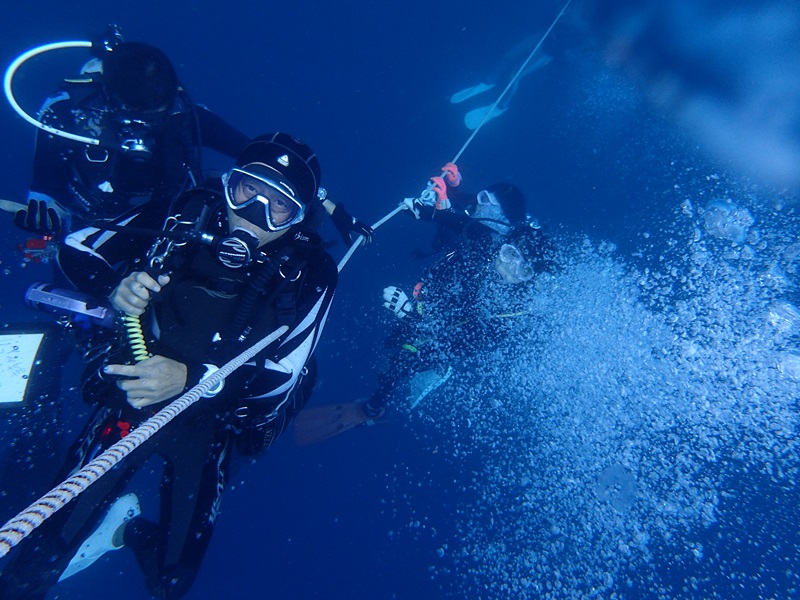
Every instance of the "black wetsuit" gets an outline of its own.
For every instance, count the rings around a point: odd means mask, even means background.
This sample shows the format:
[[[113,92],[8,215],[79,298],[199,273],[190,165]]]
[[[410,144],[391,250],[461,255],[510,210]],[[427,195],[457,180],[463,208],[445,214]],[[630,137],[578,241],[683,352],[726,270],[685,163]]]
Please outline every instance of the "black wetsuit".
[[[159,598],[179,598],[189,589],[209,542],[234,446],[247,455],[268,448],[305,404],[314,380],[313,352],[325,322],[337,280],[336,266],[314,233],[304,232],[299,224],[282,237],[262,248],[266,262],[234,271],[217,262],[213,247],[193,242],[174,250],[167,265],[172,279],[154,299],[142,320],[150,351],[188,365],[187,389],[195,385],[211,364],[219,366],[284,324],[289,332],[228,378],[217,396],[201,399],[23,541],[0,579],[0,598],[41,598],[56,581],[84,539],[96,528],[110,504],[124,492],[130,478],[155,457],[163,462],[160,521],[156,524],[138,516],[125,529],[124,542],[133,549],[145,574],[149,592]],[[97,374],[102,363],[124,361],[129,352],[118,336],[95,333],[87,346],[84,398],[97,406],[93,417],[73,446],[63,474],[84,464],[167,403],[136,411],[127,404],[124,393]],[[86,229],[68,236],[59,261],[65,273],[79,288],[103,296],[126,274],[144,268],[129,258],[143,255],[154,239],[143,236]],[[180,213],[188,221],[202,212],[207,233],[227,235],[224,203],[216,192],[195,190],[186,195],[193,206]],[[123,221],[128,227],[161,228],[163,208],[150,204]],[[212,341],[220,333],[222,341]]]
[[[44,124],[69,133],[100,140],[99,146],[85,144],[38,130],[29,198],[58,203],[70,216],[72,223],[67,223],[67,230],[75,230],[98,219],[115,218],[133,207],[150,200],[171,201],[183,191],[202,182],[200,150],[205,147],[235,158],[250,139],[226,123],[218,116],[203,106],[193,104],[185,92],[180,91],[171,108],[157,117],[153,115],[138,118],[110,108],[100,83],[88,80],[65,84],[64,89],[44,103],[40,117]]]

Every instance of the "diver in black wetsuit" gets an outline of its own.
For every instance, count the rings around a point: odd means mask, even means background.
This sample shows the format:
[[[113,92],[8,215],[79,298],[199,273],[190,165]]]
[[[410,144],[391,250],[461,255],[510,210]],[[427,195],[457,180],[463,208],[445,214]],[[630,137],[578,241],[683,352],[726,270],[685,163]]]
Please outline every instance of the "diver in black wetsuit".
[[[438,224],[433,249],[444,254],[415,286],[411,298],[397,286],[386,287],[383,292],[384,306],[400,319],[388,342],[395,352],[387,367],[378,377],[378,386],[364,406],[364,414],[373,417],[382,414],[389,399],[415,374],[431,369],[443,377],[453,360],[461,360],[503,340],[504,319],[524,314],[524,307],[493,303],[486,295],[487,284],[494,282],[509,285],[525,284],[552,267],[548,240],[526,213],[524,196],[516,185],[505,183],[494,184],[476,194],[459,190],[461,178],[455,165],[449,164],[444,168],[446,178],[433,177],[433,189],[437,197],[435,206],[416,204],[418,217]]]
[[[60,91],[45,102],[37,119],[51,131],[38,130],[27,208],[16,212],[13,218],[17,226],[32,233],[60,237],[99,220],[116,218],[133,207],[151,200],[163,202],[165,209],[182,192],[204,182],[200,152],[206,147],[234,159],[250,139],[203,105],[195,104],[181,85],[171,62],[163,52],[147,43],[123,42],[118,29],[111,25],[105,39],[93,43],[92,51],[97,57],[85,65],[79,77],[65,80]],[[352,243],[352,235],[360,235],[371,242],[373,232],[369,226],[348,214],[343,205],[326,200],[309,216],[318,226],[327,211],[346,245]],[[55,134],[53,130],[96,140],[100,143],[93,145]]]
[[[283,324],[290,328],[283,336],[188,409],[23,541],[0,577],[0,598],[42,599],[59,578],[73,574],[110,549],[126,545],[134,550],[151,594],[159,598],[178,598],[188,591],[208,545],[234,447],[247,456],[264,450],[281,434],[308,399],[315,375],[312,353],[321,335],[337,281],[336,267],[317,234],[304,229],[305,217],[318,199],[320,173],[317,159],[308,146],[283,133],[256,137],[237,158],[236,167],[223,176],[223,192],[200,187],[183,195],[165,224],[162,208],[151,202],[117,220],[118,228],[112,232],[89,228],[70,235],[60,253],[60,264],[66,276],[81,290],[110,295],[111,304],[120,312],[141,316],[150,357],[136,363],[118,335],[94,333],[87,343],[83,395],[96,411],[73,446],[64,476],[125,436],[152,414],[236,355]],[[136,496],[123,494],[132,476],[156,456],[163,461],[160,520],[156,523],[142,518]],[[194,240],[201,232],[212,243],[184,242],[167,252],[141,231],[162,228]],[[145,271],[144,256],[164,264],[163,272]]]
[[[98,140],[97,146],[38,129],[32,176],[27,209],[15,213],[15,223],[20,227],[37,234],[66,234],[95,220],[113,218],[150,199],[169,203],[183,191],[202,182],[201,148],[209,148],[234,158],[250,139],[202,105],[194,104],[179,82],[175,69],[164,53],[149,44],[122,41],[119,31],[112,28],[107,39],[92,45],[96,58],[85,65],[79,77],[65,80],[59,92],[44,102],[38,121],[59,131]]]

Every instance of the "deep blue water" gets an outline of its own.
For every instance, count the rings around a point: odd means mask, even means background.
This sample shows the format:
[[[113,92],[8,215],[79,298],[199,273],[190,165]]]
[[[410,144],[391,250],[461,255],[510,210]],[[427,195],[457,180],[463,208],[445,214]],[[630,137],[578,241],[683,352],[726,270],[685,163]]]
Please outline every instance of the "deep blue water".
[[[582,261],[606,269],[642,295],[642,314],[682,326],[685,312],[666,307],[696,305],[698,315],[719,311],[736,338],[687,325],[684,339],[709,353],[703,366],[689,353],[652,367],[663,376],[629,371],[630,387],[656,400],[676,421],[650,431],[629,411],[609,425],[608,440],[586,428],[577,447],[590,450],[571,475],[555,468],[563,453],[535,449],[549,437],[526,424],[555,418],[547,409],[567,394],[554,383],[541,413],[512,406],[492,419],[486,406],[469,415],[473,433],[461,422],[481,401],[445,391],[423,417],[397,409],[379,426],[349,432],[316,446],[297,448],[288,433],[266,454],[236,470],[203,568],[188,598],[278,597],[297,598],[584,597],[793,597],[798,587],[797,484],[798,452],[789,432],[796,432],[797,380],[760,350],[744,353],[735,324],[758,331],[769,352],[796,352],[800,325],[791,310],[779,342],[762,331],[760,314],[779,301],[796,302],[796,266],[788,248],[797,233],[796,190],[783,180],[759,179],[660,106],[648,88],[605,62],[604,38],[581,20],[578,5],[571,7],[543,48],[555,58],[544,69],[522,79],[508,112],[482,128],[459,162],[467,186],[512,180],[526,192],[529,211],[568,245],[585,236],[593,250],[563,250],[578,265],[563,282],[564,301],[552,289],[545,294],[554,320],[607,346],[610,357],[635,352],[636,339],[610,335],[602,326],[627,295],[615,286],[571,322],[564,315],[585,300]],[[2,5],[1,64],[36,44],[92,36],[114,21],[128,38],[154,44],[170,55],[189,94],[250,135],[281,129],[306,141],[318,152],[329,195],[364,221],[374,222],[407,196],[414,196],[467,139],[462,107],[449,104],[449,95],[480,80],[515,42],[548,26],[562,5],[548,1],[436,2],[239,3],[232,6],[143,1],[110,3],[90,0],[78,7],[52,0],[30,6]],[[381,289],[388,284],[410,286],[424,267],[411,253],[429,243],[429,227],[401,214],[378,231],[376,244],[358,251],[343,272],[323,341],[319,347],[320,379],[314,405],[366,398],[375,383],[373,372],[386,358],[382,343],[390,324],[380,305]],[[708,238],[707,253],[731,268],[722,275],[679,278],[696,268],[688,249],[693,227],[703,229],[703,216],[682,217],[681,201],[700,207],[720,197],[741,204],[755,215],[761,238],[747,241],[757,256],[744,264],[742,246]],[[51,598],[145,598],[144,585],[131,555],[123,550],[54,589]],[[6,219],[0,223],[1,322],[15,325],[45,318],[22,307],[20,295],[30,282],[50,277],[50,265],[23,265],[15,244],[27,239]],[[1,110],[0,197],[20,201],[28,187],[34,132],[4,104]],[[80,65],[84,55],[75,51],[38,60],[17,82],[19,100],[34,108],[67,70]],[[612,462],[638,474],[637,503],[626,513],[592,505],[598,472]],[[483,367],[500,395],[545,379],[488,358]],[[714,424],[682,414],[696,386],[710,391]],[[765,381],[746,379],[760,371],[778,373],[781,403],[770,395]],[[781,266],[781,282],[767,284],[750,303],[732,301],[769,277]],[[572,341],[574,359],[596,364],[598,354],[581,340]],[[581,432],[578,415],[574,424],[547,441],[570,452],[569,431]],[[65,427],[76,427],[79,401],[67,393]],[[533,487],[565,500],[563,513],[541,502]],[[572,381],[575,406],[593,406],[593,395]],[[659,268],[670,278],[670,290],[654,292],[666,279],[636,286]],[[581,532],[560,547],[551,538],[572,528]],[[720,458],[701,462],[697,448],[715,448]],[[587,369],[564,369],[564,379],[587,376]],[[225,159],[208,154],[207,167],[225,168]],[[715,506],[715,518],[703,518],[702,503]],[[568,487],[588,473],[582,492]],[[152,508],[146,493],[140,493],[145,511]],[[645,469],[669,464],[662,474]],[[635,549],[621,560],[623,544]],[[494,498],[496,514],[484,508]],[[16,423],[4,423],[6,437]]]

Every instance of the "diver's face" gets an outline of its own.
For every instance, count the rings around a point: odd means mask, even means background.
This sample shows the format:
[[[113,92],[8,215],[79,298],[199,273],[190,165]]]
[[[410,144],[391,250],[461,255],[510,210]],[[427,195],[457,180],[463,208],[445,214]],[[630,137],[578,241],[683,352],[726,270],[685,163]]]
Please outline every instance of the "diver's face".
[[[272,221],[274,225],[279,226],[284,224],[296,215],[296,205],[292,205],[288,199],[277,191],[260,180],[250,177],[245,176],[235,188],[233,196],[233,200],[236,205],[241,205],[257,195],[262,196],[268,200],[268,208],[260,203],[255,203],[254,206],[259,205],[263,210],[268,210]]]
[[[292,185],[281,179],[275,180],[244,169],[250,168],[269,169],[266,165],[252,163],[243,168],[236,167],[222,176],[229,221],[233,229],[245,230],[258,238],[260,246],[279,237],[295,224],[303,220],[305,213],[305,205],[295,198],[296,194]]]
[[[287,201],[281,194],[259,180],[249,177],[243,177],[241,182],[235,188],[232,195],[233,203],[238,206],[243,204],[255,196],[260,195],[268,199],[268,205],[258,202],[254,202],[249,206],[235,211],[228,205],[227,212],[229,227],[231,233],[237,229],[247,231],[257,238],[259,247],[277,239],[289,230],[288,228],[277,231],[271,231],[266,228],[266,219],[265,210],[269,210],[271,218],[276,225],[283,224],[293,216]]]

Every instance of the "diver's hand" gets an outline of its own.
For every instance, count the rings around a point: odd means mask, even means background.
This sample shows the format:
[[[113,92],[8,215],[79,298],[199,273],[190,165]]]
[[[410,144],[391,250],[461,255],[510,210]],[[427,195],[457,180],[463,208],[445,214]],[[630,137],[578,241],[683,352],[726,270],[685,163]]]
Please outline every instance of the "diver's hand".
[[[436,196],[435,206],[436,210],[445,210],[451,208],[451,203],[447,195],[447,185],[442,177],[431,177],[432,189]]]
[[[131,378],[118,380],[116,385],[127,394],[127,402],[133,407],[139,409],[149,405],[164,401],[181,393],[185,387],[187,379],[187,365],[160,355],[156,355],[134,365],[109,364],[104,369],[105,374]]]
[[[413,306],[407,295],[398,286],[387,286],[383,291],[384,307],[394,313],[398,318],[402,318],[412,312]]]
[[[153,293],[159,292],[170,280],[169,276],[164,274],[158,276],[158,281],[145,272],[138,271],[132,273],[121,281],[117,288],[112,292],[109,298],[113,307],[117,310],[133,316],[141,316],[148,305]]]
[[[331,215],[331,220],[344,241],[345,245],[349,245],[353,243],[351,234],[355,234],[365,238],[365,243],[371,242],[373,237],[373,229],[369,226],[361,221],[353,217],[345,210],[344,205],[340,203],[336,205]]]
[[[365,237],[365,243],[369,243],[373,241],[374,231],[372,227],[363,222],[359,220],[354,218],[352,225],[352,232],[359,236]]]
[[[458,168],[454,163],[448,162],[442,167],[442,171],[443,175],[447,182],[450,187],[457,187],[462,183],[462,178]]]
[[[14,216],[14,222],[17,227],[26,231],[39,235],[55,236],[62,229],[62,222],[59,214],[55,208],[49,206],[45,200],[30,199],[27,208],[17,211]]]

